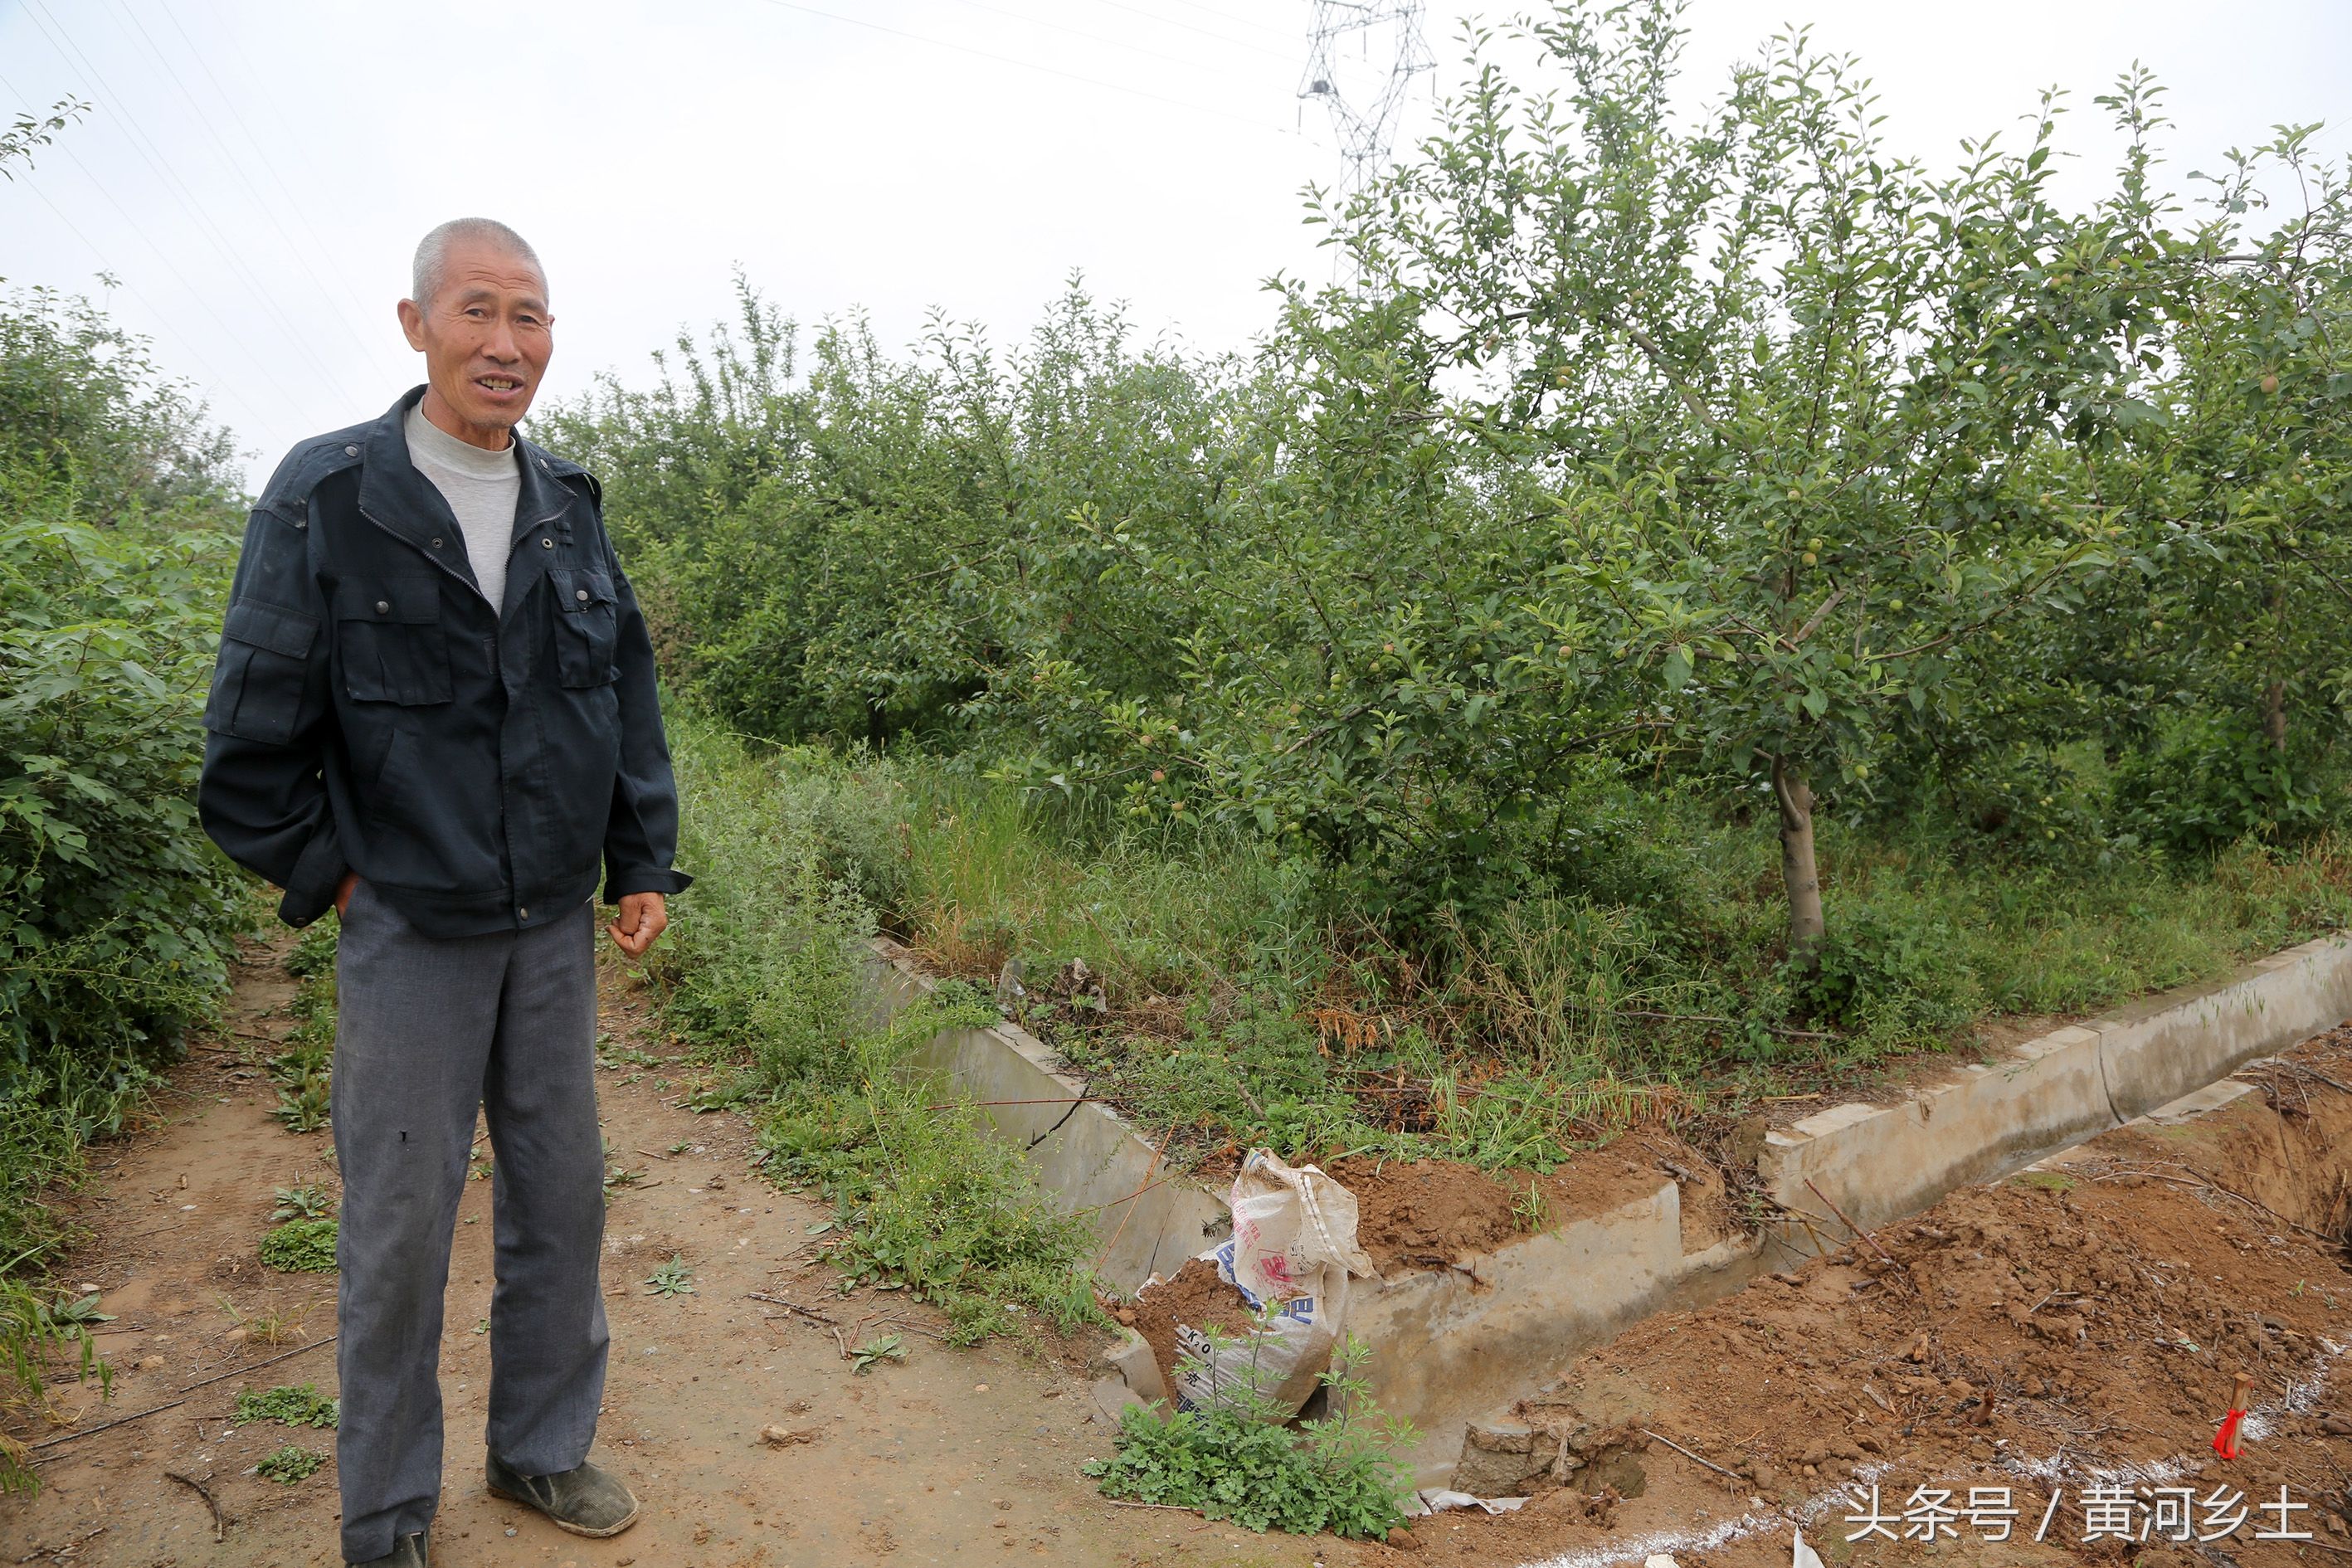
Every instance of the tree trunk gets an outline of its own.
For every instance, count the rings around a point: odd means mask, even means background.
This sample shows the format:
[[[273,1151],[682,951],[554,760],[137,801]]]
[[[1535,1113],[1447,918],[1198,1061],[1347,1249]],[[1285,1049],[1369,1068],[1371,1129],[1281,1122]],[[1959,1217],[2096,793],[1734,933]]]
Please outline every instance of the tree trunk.
[[[2274,752],[2284,756],[2287,749],[2287,719],[2284,677],[2271,680],[2263,692],[2263,733]],[[2273,577],[2265,596],[2265,607],[2271,617],[2269,635],[2274,648],[2284,645],[2283,614],[2284,606],[2283,584],[2277,577]]]
[[[1802,963],[1811,963],[1826,932],[1816,862],[1812,809],[1813,800],[1805,769],[1776,755],[1770,777],[1779,808],[1784,883],[1789,907],[1789,949],[1791,959]]]

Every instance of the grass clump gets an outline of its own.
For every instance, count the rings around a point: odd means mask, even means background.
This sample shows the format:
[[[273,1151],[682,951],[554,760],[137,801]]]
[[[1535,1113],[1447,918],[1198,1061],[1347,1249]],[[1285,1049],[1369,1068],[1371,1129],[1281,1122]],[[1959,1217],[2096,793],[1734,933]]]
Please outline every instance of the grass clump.
[[[43,1415],[50,1410],[50,1392],[62,1363],[70,1366],[74,1382],[98,1379],[102,1394],[111,1394],[111,1368],[98,1355],[92,1333],[96,1325],[112,1319],[98,1310],[98,1297],[48,1297],[0,1271],[0,1409]],[[27,1462],[30,1456],[22,1445],[0,1432],[0,1495],[37,1491],[39,1479]]]
[[[752,752],[717,727],[685,714],[670,733],[684,807],[682,858],[700,870],[693,900],[682,903],[674,944],[656,970],[665,1019],[719,1075],[698,1102],[740,1107],[760,1123],[763,1167],[772,1179],[816,1190],[837,1205],[843,1239],[834,1252],[846,1286],[868,1280],[901,1284],[944,1310],[959,1343],[1021,1331],[1032,1313],[1066,1331],[1095,1320],[1089,1236],[1081,1223],[1054,1213],[1019,1152],[992,1137],[979,1110],[913,1068],[912,1053],[942,1028],[993,1021],[993,1008],[960,985],[877,1024],[867,983],[876,889],[898,886],[896,781],[889,767],[845,764],[810,751]]]
[[[892,784],[908,810],[907,872],[896,927],[937,969],[985,984],[1018,958],[1028,993],[1016,1010],[1136,1123],[1175,1131],[1179,1155],[1260,1144],[1308,1159],[1338,1150],[1459,1160],[1493,1170],[1546,1168],[1575,1148],[1626,1129],[1746,1109],[1761,1094],[1836,1091],[1899,1056],[1968,1047],[1976,1025],[2005,1016],[2080,1016],[2149,992],[2219,978],[2237,964],[2352,921],[2352,859],[2330,833],[2283,847],[2248,840],[2190,862],[2117,843],[2101,853],[2037,860],[1986,853],[1972,828],[1927,812],[1906,823],[1822,818],[1818,831],[1831,932],[1811,965],[1790,963],[1777,854],[1750,823],[1697,790],[1593,771],[1576,786],[1572,828],[1546,850],[1551,875],[1479,916],[1442,912],[1425,941],[1406,946],[1263,841],[1126,824],[941,763],[901,763]],[[1075,958],[1105,982],[1108,1008],[1078,1007],[1055,986]]]
[[[274,1386],[265,1391],[241,1390],[232,1417],[238,1426],[268,1421],[289,1426],[306,1426],[332,1429],[339,1424],[340,1401],[319,1394],[314,1384]]]
[[[845,1282],[902,1281],[948,1314],[952,1342],[967,1343],[1021,1330],[1020,1313],[1034,1312],[1066,1333],[1097,1320],[1091,1266],[1093,1238],[1081,1222],[1055,1211],[1018,1148],[992,1135],[979,1109],[930,1077],[908,1072],[907,1056],[941,1030],[992,1023],[996,1014],[970,991],[956,986],[900,1013],[887,1028],[863,1033],[833,1071],[781,1086],[761,1141],[772,1173],[788,1182],[814,1186],[836,1204],[848,1236],[835,1255]]]
[[[289,1008],[297,1023],[285,1037],[285,1048],[269,1058],[267,1068],[278,1089],[278,1103],[268,1113],[292,1133],[309,1133],[325,1127],[331,1119],[331,1065],[337,1006],[336,978],[337,929],[322,920],[306,928],[284,966],[299,980]]]
[[[1394,1456],[1397,1447],[1412,1440],[1411,1426],[1384,1416],[1372,1405],[1360,1372],[1367,1349],[1351,1336],[1323,1377],[1335,1415],[1303,1422],[1293,1431],[1254,1386],[1223,1391],[1205,1407],[1164,1412],[1139,1404],[1124,1412],[1113,1459],[1089,1461],[1083,1468],[1111,1499],[1187,1508],[1255,1530],[1381,1538],[1406,1521],[1402,1505],[1412,1490],[1409,1476]],[[1187,1355],[1192,1369],[1203,1369],[1217,1352],[1207,1359]],[[1213,1346],[1221,1331],[1207,1331]]]
[[[282,1272],[335,1272],[338,1222],[331,1218],[292,1220],[275,1226],[262,1237],[257,1247],[260,1258],[267,1266]]]
[[[271,1452],[257,1463],[256,1474],[289,1487],[317,1473],[326,1461],[321,1452],[289,1444]]]

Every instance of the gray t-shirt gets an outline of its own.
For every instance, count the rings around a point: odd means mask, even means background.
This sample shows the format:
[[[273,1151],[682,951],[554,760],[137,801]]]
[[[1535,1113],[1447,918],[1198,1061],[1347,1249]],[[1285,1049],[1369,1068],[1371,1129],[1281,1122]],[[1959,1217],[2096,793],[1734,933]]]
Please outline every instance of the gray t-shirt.
[[[457,518],[477,582],[492,607],[501,607],[520,481],[517,450],[511,439],[505,450],[487,451],[444,432],[424,416],[420,403],[408,411],[404,426],[411,461],[440,491]]]

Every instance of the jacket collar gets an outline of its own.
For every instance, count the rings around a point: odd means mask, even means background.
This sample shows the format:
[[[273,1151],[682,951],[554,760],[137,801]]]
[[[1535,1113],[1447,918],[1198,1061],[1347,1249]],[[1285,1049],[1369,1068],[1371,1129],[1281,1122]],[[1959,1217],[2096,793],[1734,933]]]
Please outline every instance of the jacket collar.
[[[480,592],[465,548],[432,548],[432,539],[463,540],[453,514],[438,489],[413,465],[404,429],[407,415],[427,390],[421,384],[404,395],[368,430],[363,447],[358,504],[366,519],[412,544],[420,554]],[[541,536],[543,530],[571,543],[569,510],[574,492],[556,479],[556,458],[517,435],[514,439],[520,479],[501,617],[520,602],[544,569],[543,550],[520,551],[523,540]]]

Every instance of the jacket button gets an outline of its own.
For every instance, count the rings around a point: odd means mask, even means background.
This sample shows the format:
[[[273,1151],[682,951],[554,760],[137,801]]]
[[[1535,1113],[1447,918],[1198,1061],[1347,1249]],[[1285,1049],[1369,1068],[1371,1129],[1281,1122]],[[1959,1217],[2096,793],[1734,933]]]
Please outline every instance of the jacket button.
[[[552,549],[552,539],[542,537],[541,543],[543,549]]]
[[[390,606],[387,601],[376,601],[374,607],[377,614],[381,616],[388,614]]]
[[[527,909],[519,907],[518,911],[518,919],[527,920],[529,912]]]
[[[346,456],[358,456],[361,448],[355,445],[347,445],[344,449]]]
[[[584,589],[575,590],[575,598],[580,602],[586,603],[590,596],[588,591]]]
[[[437,550],[443,547],[443,540],[439,538],[435,538],[430,541],[431,547]]]

